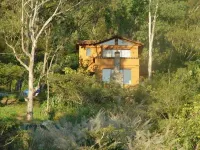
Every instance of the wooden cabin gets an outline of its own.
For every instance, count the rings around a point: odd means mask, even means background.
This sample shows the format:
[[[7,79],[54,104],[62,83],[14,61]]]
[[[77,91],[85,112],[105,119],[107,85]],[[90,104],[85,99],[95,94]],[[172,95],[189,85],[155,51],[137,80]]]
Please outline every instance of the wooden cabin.
[[[120,71],[123,77],[123,81],[122,81],[124,85],[137,85],[139,82],[139,64],[139,57],[142,51],[143,44],[139,42],[133,41],[123,37],[115,36],[114,37],[101,41],[87,40],[81,41],[78,43],[79,49],[79,62],[81,66],[86,67],[92,73],[96,74],[101,80],[105,82],[109,82],[115,66],[115,54],[117,51],[120,55],[119,65]]]

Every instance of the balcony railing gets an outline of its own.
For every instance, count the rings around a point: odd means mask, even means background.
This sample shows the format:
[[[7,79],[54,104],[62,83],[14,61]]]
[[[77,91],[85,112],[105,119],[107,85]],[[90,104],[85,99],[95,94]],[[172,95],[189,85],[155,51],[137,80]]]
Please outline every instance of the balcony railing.
[[[114,59],[116,57],[107,57],[99,56],[94,58],[101,59]],[[137,57],[120,57],[120,59],[140,59]]]
[[[114,57],[96,57],[95,60],[95,65],[97,65],[103,68],[107,68],[112,67],[110,68],[114,67]],[[127,67],[138,66],[139,64],[139,59],[137,58],[132,57],[128,57],[126,58],[122,58],[120,59],[120,63],[121,67]]]

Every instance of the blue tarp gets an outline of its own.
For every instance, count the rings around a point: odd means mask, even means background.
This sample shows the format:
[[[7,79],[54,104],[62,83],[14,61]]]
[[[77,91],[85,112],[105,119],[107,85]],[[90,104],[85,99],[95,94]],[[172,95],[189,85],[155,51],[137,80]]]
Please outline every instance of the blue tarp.
[[[27,97],[28,97],[29,90],[27,89],[23,91],[23,95]],[[34,92],[33,96],[37,96],[40,92],[40,89],[38,89]]]
[[[29,93],[28,89],[23,91],[23,95],[27,97],[28,95],[28,91]]]

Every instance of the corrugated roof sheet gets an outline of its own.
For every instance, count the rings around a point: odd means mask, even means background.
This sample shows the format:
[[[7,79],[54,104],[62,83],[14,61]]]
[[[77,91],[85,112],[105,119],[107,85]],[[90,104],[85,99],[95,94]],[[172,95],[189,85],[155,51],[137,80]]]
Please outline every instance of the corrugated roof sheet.
[[[106,42],[110,40],[118,38],[119,39],[125,40],[139,45],[142,46],[143,44],[143,43],[136,41],[131,40],[124,37],[118,36],[113,36],[113,37],[103,40],[99,41],[101,40],[86,40],[80,41],[76,44],[81,45],[95,45],[100,44],[104,42]]]

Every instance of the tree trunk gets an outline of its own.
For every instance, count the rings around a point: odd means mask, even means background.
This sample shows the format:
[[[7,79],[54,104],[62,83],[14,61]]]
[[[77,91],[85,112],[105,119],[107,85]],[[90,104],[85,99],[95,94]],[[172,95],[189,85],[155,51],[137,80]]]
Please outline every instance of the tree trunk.
[[[152,77],[152,47],[150,43],[149,42],[150,47],[149,45],[149,54],[148,67],[148,77],[150,81]]]
[[[10,92],[12,92],[12,79],[11,79],[9,87]]]
[[[30,121],[33,119],[33,99],[34,89],[33,85],[34,79],[33,68],[34,64],[34,60],[30,60],[29,69],[29,81],[28,86],[29,86],[28,90],[29,90],[28,94],[27,109],[27,120]]]
[[[42,35],[44,31],[53,19],[60,14],[61,14],[60,8],[62,4],[62,0],[59,0],[59,1],[55,9],[46,21],[40,26],[38,24],[40,21],[40,16],[39,14],[44,5],[51,1],[49,0],[41,0],[43,1],[37,0],[22,0],[21,3],[21,38],[19,39],[22,52],[27,59],[28,57],[30,61],[28,66],[20,57],[21,53],[21,51],[19,54],[17,50],[18,48],[11,44],[7,41],[8,37],[6,35],[5,41],[7,45],[11,48],[16,58],[23,67],[29,72],[28,83],[28,90],[27,111],[27,120],[30,121],[33,119],[33,105],[34,89],[33,85],[34,81],[34,70],[33,72],[34,66],[34,61],[35,51],[39,39]],[[70,7],[69,9],[65,10],[65,12],[69,11],[76,6],[78,6],[83,0]],[[47,66],[44,66],[44,71],[46,67]],[[11,41],[15,38],[11,39]]]
[[[148,26],[149,30],[149,34],[148,32],[149,36],[149,53],[148,68],[148,79],[151,80],[152,76],[152,54],[153,46],[154,36],[156,21],[157,16],[158,4],[159,1],[157,0],[155,10],[155,12],[153,16],[153,22],[152,19],[152,13],[151,8],[152,2],[153,1],[149,0],[149,28]]]
[[[50,110],[50,97],[49,99],[50,94],[49,83],[48,74],[47,77],[47,112],[51,111]]]
[[[152,44],[151,40],[152,30],[152,21],[151,16],[152,18],[151,13],[151,0],[149,0],[149,28],[148,26],[149,32],[149,53],[148,68],[148,76],[149,80],[151,80],[152,74],[152,47],[151,42]]]

